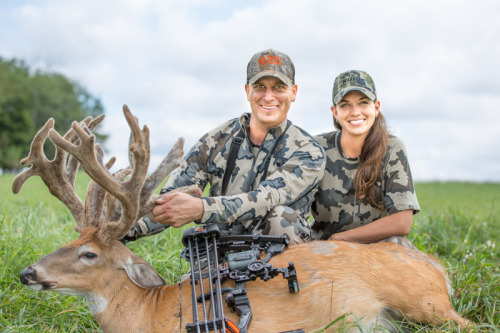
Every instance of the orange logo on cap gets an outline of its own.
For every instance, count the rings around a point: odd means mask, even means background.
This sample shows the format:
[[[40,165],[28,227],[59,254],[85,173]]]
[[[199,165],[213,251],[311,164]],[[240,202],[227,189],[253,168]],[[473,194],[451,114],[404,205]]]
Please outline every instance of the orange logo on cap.
[[[259,59],[259,65],[261,66],[265,64],[275,64],[280,66],[282,65],[281,61],[281,57],[270,55],[266,55],[264,58],[264,56]]]

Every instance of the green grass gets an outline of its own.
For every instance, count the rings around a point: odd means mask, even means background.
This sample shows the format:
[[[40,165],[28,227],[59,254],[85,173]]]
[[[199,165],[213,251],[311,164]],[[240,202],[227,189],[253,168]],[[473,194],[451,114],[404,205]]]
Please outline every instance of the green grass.
[[[452,304],[460,314],[480,324],[480,331],[500,332],[500,276],[499,272],[500,206],[500,184],[474,183],[421,183],[416,186],[422,211],[415,216],[414,225],[409,238],[421,249],[440,258],[449,272],[455,291]],[[88,309],[84,299],[45,292],[37,292],[23,286],[19,281],[19,274],[22,269],[77,237],[72,217],[67,210],[57,199],[53,198],[40,180],[36,178],[29,180],[18,195],[11,194],[12,175],[1,175],[0,180],[0,332],[100,332]],[[166,280],[172,283],[178,279],[180,273],[179,262],[179,253],[182,247],[179,230],[170,229],[160,234],[128,244],[133,251],[151,263]],[[438,328],[413,324],[409,328],[411,332],[454,332],[451,322]],[[77,191],[81,196],[85,192],[87,177],[80,173],[77,182]],[[330,327],[323,332],[332,332]]]
[[[481,331],[500,331],[500,262],[499,258],[500,222],[500,184],[484,183],[466,183],[452,182],[450,183],[424,183],[416,185],[418,198],[421,205],[421,212],[415,216],[413,228],[409,238],[421,249],[440,258],[449,273],[455,292],[452,304],[460,314],[478,323],[482,324]],[[434,331],[420,328],[416,332]]]

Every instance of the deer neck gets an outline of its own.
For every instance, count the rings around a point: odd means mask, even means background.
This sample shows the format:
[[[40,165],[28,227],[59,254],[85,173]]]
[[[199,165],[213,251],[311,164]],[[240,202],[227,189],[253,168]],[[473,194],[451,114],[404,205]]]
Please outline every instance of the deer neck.
[[[179,290],[177,285],[147,289],[139,287],[128,279],[115,279],[120,281],[116,283],[106,283],[107,287],[103,291],[98,293],[92,292],[85,295],[91,312],[97,322],[103,331],[107,333],[122,332],[170,332],[179,327],[179,317],[180,310],[179,303]]]

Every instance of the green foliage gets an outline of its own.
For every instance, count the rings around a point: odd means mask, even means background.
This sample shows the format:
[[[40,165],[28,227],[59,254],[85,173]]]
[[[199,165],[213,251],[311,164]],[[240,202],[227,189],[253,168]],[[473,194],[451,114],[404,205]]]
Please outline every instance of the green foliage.
[[[15,59],[11,60],[3,60],[0,56],[0,168],[6,170],[13,170],[20,167],[19,161],[28,154],[31,140],[36,132],[51,116],[55,121],[55,129],[62,134],[68,130],[73,120],[82,120],[88,116],[94,116],[103,113],[103,107],[99,99],[95,98],[82,87],[76,83],[71,81],[62,75],[54,73],[45,73],[38,71],[32,73],[29,67],[23,62]],[[45,147],[47,156],[52,156],[54,150],[53,146],[47,143]],[[105,141],[106,136],[96,133],[101,142]]]
[[[474,332],[500,332],[500,296],[499,245],[500,219],[499,214],[500,184],[448,183],[425,183],[416,185],[422,211],[415,216],[414,226],[409,238],[421,249],[440,258],[449,273],[454,289],[452,304],[459,314],[479,324],[479,328]],[[0,332],[100,332],[88,309],[84,299],[46,292],[37,292],[20,285],[19,274],[22,269],[77,237],[72,218],[63,205],[51,196],[41,180],[34,178],[26,182],[20,194],[16,196],[11,193],[12,175],[1,175],[0,180]],[[165,232],[128,244],[133,251],[152,264],[159,273],[170,283],[178,282],[180,273],[187,268],[185,264],[180,269],[181,231],[169,228]],[[411,332],[459,332],[452,322],[436,327],[409,323],[407,329]],[[77,179],[77,192],[83,197],[89,178],[81,172]],[[320,332],[342,332],[327,326]],[[347,314],[334,320],[342,324]],[[356,324],[351,324],[347,328],[355,328]]]
[[[451,303],[460,315],[482,324],[479,331],[500,331],[500,315],[498,309],[500,305],[500,265],[498,243],[500,236],[500,183],[473,183],[453,182],[443,183],[435,182],[416,184],[417,193],[422,211],[415,216],[412,231],[409,237],[417,247],[440,258],[448,272],[455,292]],[[429,328],[413,326],[416,332],[431,332]],[[442,327],[443,331],[450,332],[457,331],[449,328]]]

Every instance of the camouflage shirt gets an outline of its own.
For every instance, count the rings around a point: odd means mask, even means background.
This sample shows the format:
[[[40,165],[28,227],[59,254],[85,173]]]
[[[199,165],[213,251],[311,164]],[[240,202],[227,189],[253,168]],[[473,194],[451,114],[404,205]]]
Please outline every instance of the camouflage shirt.
[[[253,220],[262,219],[272,208],[281,205],[290,207],[306,220],[310,214],[310,207],[325,168],[325,153],[321,146],[307,133],[294,125],[288,120],[276,127],[269,130],[261,146],[254,145],[248,137],[248,124],[251,114],[244,114],[239,118],[233,119],[204,135],[190,151],[186,157],[187,165],[185,169],[174,172],[167,182],[164,188],[168,191],[181,186],[196,184],[203,190],[208,183],[211,183],[209,197],[203,197],[204,213],[200,223],[242,222],[246,228]],[[226,194],[222,196],[221,189],[225,170],[232,142],[242,127],[245,131],[245,136],[238,153],[234,168],[228,183]],[[264,171],[265,158],[269,155],[270,161],[265,180],[261,182]],[[276,149],[272,151],[277,142]]]
[[[386,154],[382,162],[383,167],[380,179],[376,183],[376,188],[380,196],[380,201],[384,203],[385,209],[381,210],[371,205],[366,197],[357,201],[353,182],[359,163],[359,158],[349,158],[344,156],[340,145],[341,131],[335,131],[316,136],[317,141],[324,147],[327,157],[327,162],[324,176],[321,182],[312,207],[312,213],[315,220],[311,226],[313,239],[327,239],[334,233],[352,229],[368,224],[378,219],[403,210],[411,209],[416,213],[420,210],[407,158],[406,149],[402,141],[396,137],[390,135]]]

